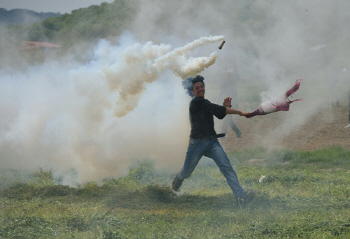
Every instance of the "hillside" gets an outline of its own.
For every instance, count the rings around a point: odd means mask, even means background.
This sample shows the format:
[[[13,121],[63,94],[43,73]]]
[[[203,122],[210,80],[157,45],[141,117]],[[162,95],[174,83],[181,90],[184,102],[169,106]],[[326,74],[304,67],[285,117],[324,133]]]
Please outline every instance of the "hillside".
[[[349,114],[347,105],[337,105],[327,111],[319,112],[311,117],[307,122],[298,128],[295,129],[286,137],[281,138],[277,133],[272,136],[268,133],[274,128],[281,127],[284,118],[288,112],[280,112],[264,116],[258,116],[248,120],[244,118],[236,117],[233,119],[243,134],[241,138],[237,138],[234,132],[230,128],[225,138],[221,140],[222,144],[228,151],[244,149],[249,149],[257,147],[282,148],[296,150],[314,150],[332,146],[341,146],[346,149],[350,149],[350,128],[344,128],[348,123],[348,116]],[[275,137],[275,141],[274,144],[269,144],[266,139],[268,134],[269,137]]]
[[[56,17],[61,15],[62,14],[49,12],[47,13],[40,12],[40,13],[34,11],[23,9],[17,9],[7,10],[3,8],[0,8],[0,24],[20,25],[25,24],[43,21],[44,20],[50,17]]]
[[[60,45],[62,50],[77,44],[82,47],[83,43],[89,45],[100,39],[105,39],[109,37],[113,39],[121,34],[131,20],[135,12],[135,8],[132,1],[120,0],[113,3],[103,3],[99,5],[91,5],[90,7],[73,10],[71,14],[47,13],[39,13],[23,9],[16,9],[8,11],[0,7],[0,25],[10,26],[7,30],[8,36],[5,37],[10,38],[14,36],[16,40],[23,41],[40,41],[53,42]],[[85,46],[86,51],[90,46]]]

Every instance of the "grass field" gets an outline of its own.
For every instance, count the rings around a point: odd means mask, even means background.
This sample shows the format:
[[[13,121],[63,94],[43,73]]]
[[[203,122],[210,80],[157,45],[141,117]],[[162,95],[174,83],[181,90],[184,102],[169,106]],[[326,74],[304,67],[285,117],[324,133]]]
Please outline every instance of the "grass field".
[[[316,151],[268,151],[262,148],[246,151],[236,151],[229,154],[243,187],[255,190],[256,198],[244,208],[235,203],[234,198],[224,178],[215,165],[211,163],[202,164],[197,167],[191,178],[185,180],[180,192],[175,194],[170,187],[174,175],[156,171],[151,162],[145,162],[131,169],[127,177],[107,180],[101,185],[90,183],[76,187],[60,185],[58,179],[53,178],[51,171],[39,170],[33,174],[20,171],[1,170],[0,175],[1,190],[0,195],[0,238],[218,238],[350,238],[350,152],[340,147],[331,147]]]

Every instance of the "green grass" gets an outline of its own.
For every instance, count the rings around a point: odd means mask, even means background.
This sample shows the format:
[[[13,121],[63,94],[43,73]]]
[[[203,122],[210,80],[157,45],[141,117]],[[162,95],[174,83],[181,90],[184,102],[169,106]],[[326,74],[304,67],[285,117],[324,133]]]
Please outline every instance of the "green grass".
[[[127,177],[116,179],[106,179],[102,186],[93,182],[75,187],[60,185],[58,180],[54,179],[51,171],[40,170],[34,174],[22,171],[0,170],[0,238],[350,238],[350,152],[340,147],[332,147],[316,151],[293,151],[287,150],[271,151],[261,148],[248,151],[236,151],[229,154],[243,187],[256,190],[256,197],[250,204],[243,208],[236,204],[228,185],[216,166],[211,164],[199,165],[192,176],[184,182],[180,193],[174,193],[170,187],[173,176],[163,172],[156,171],[152,163],[146,162],[131,169]],[[250,159],[260,159],[260,165],[251,165]],[[259,183],[260,176],[265,176],[263,181]]]

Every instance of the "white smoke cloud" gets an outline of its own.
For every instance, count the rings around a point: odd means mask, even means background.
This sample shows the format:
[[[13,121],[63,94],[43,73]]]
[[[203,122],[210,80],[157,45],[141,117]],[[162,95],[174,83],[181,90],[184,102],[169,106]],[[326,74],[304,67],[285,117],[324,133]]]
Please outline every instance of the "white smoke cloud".
[[[3,96],[1,110],[1,132],[0,143],[2,168],[31,169],[40,167],[53,168],[58,176],[63,177],[64,183],[72,184],[74,177],[68,173],[73,170],[76,174],[75,179],[79,183],[90,181],[100,181],[108,177],[119,177],[125,175],[132,164],[139,160],[150,159],[155,160],[159,168],[173,168],[181,164],[185,154],[189,129],[187,105],[189,100],[182,87],[180,78],[199,73],[215,62],[214,52],[208,57],[190,57],[190,52],[197,47],[219,41],[224,37],[203,37],[183,47],[173,49],[172,46],[163,44],[157,45],[151,42],[143,44],[137,43],[129,34],[122,38],[119,45],[113,45],[106,41],[101,41],[94,50],[93,59],[85,64],[75,62],[63,63],[49,61],[41,65],[33,66],[22,72],[10,73],[4,70],[1,73],[1,95]]]

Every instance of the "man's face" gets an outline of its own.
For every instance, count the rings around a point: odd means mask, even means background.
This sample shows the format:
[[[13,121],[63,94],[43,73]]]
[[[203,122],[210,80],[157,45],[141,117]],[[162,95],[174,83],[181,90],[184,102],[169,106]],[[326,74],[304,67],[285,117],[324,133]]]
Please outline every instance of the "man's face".
[[[194,83],[193,87],[193,91],[192,89],[194,97],[199,97],[204,98],[205,92],[205,87],[203,83],[201,82],[198,82]]]

